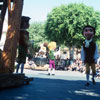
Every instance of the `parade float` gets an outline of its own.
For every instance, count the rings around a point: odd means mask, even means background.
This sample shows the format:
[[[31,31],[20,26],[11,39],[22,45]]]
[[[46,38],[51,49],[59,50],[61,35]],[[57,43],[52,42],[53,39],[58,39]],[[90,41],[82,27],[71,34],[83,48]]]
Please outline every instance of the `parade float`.
[[[23,5],[24,0],[0,0],[0,16],[1,14],[0,19],[0,40],[2,36],[2,34],[3,24],[7,10],[8,10],[8,30],[7,30],[5,43],[3,49],[4,50],[0,50],[0,89],[2,88],[6,88],[20,86],[26,84],[30,84],[28,83],[34,79],[32,78],[26,77],[25,74],[20,74],[22,73],[15,74],[14,72],[15,68],[15,64],[17,48],[18,43],[20,34],[20,26],[22,13]]]

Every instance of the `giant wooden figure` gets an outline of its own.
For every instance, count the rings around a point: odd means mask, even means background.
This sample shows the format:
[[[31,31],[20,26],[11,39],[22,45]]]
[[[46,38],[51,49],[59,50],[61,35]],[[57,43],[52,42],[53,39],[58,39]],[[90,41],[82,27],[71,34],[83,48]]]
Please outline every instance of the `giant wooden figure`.
[[[23,73],[24,65],[26,61],[26,57],[28,52],[29,40],[29,32],[25,29],[29,28],[29,20],[30,18],[26,16],[22,16],[21,19],[21,26],[19,39],[19,43],[18,46],[19,44],[18,49],[18,63],[16,71],[18,74],[18,71],[21,64],[21,73]]]

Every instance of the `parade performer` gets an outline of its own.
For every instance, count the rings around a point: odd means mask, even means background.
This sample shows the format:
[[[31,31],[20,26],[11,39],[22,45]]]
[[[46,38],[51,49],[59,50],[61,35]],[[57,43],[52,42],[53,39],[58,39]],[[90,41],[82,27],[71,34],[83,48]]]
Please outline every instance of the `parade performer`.
[[[93,41],[93,38],[95,34],[95,28],[91,26],[88,25],[84,27],[82,32],[84,37],[85,37],[85,42],[83,44],[81,51],[81,57],[82,61],[85,65],[86,69],[86,79],[87,81],[85,85],[88,86],[90,85],[89,81],[90,67],[92,70],[92,81],[95,86],[95,79],[94,78],[96,74],[96,70],[95,65],[97,62],[97,60],[99,56],[97,44]]]
[[[21,65],[21,73],[23,73],[24,67],[24,65],[26,61],[26,57],[28,52],[29,38],[29,32],[25,29],[29,28],[29,22],[30,18],[25,16],[22,16],[21,19],[21,25],[20,34],[18,48],[18,56],[17,60],[18,64],[16,69],[16,73],[18,73],[19,68]]]
[[[49,60],[49,64],[48,75],[50,75],[51,74],[51,70],[52,68],[52,75],[55,75],[55,60],[54,51],[56,47],[56,42],[51,42],[48,44],[49,54],[48,56]]]

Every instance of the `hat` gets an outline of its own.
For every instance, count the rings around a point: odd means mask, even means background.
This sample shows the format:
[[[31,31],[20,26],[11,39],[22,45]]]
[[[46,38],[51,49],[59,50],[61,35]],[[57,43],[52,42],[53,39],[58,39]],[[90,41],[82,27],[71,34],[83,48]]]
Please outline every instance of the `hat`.
[[[24,20],[25,22],[30,20],[31,18],[27,16],[22,16],[21,19],[22,23]]]
[[[49,43],[48,46],[49,50],[54,50],[56,47],[56,42],[53,41]]]

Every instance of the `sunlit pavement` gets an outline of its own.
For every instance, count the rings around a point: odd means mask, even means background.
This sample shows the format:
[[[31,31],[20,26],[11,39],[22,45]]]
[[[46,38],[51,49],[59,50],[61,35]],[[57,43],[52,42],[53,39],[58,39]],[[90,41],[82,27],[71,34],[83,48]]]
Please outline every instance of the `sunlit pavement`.
[[[30,82],[30,84],[29,85],[25,85],[18,88],[15,88],[3,90],[0,91],[0,100],[99,100],[100,98],[100,79],[97,79],[96,77],[96,85],[93,85],[90,77],[90,86],[87,87],[83,84],[85,84],[85,74],[79,73],[80,72],[63,71],[57,71],[55,72],[55,76],[49,75],[51,76],[46,75],[49,73],[46,71],[41,71],[27,70],[25,69],[24,71],[26,75],[26,76],[33,77],[34,77],[34,80]]]

